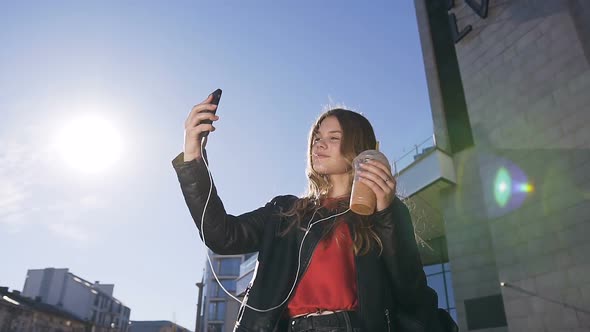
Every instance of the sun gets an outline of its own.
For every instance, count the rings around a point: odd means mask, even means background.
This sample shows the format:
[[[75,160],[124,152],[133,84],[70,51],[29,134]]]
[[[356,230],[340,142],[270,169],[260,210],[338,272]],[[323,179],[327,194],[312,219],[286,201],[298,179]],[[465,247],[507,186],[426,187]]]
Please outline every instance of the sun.
[[[67,164],[71,167],[83,172],[90,173],[95,173],[106,170],[118,160],[122,151],[122,141],[118,131],[113,125],[103,118],[97,115],[86,115],[74,118],[67,122],[58,133],[55,146]]]

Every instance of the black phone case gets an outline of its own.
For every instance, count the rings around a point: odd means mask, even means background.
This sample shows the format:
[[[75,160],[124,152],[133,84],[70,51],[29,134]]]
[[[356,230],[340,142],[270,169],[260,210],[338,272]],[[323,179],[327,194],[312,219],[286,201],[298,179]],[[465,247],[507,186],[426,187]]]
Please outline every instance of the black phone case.
[[[211,104],[218,105],[222,94],[222,89],[218,89],[211,93],[213,95],[213,99],[211,103]],[[210,131],[205,131],[207,132],[203,132],[200,136],[201,139],[208,136],[209,132]],[[213,123],[212,122],[211,120],[204,120],[200,123],[209,124]],[[215,114],[217,110],[212,111],[207,110],[201,112],[207,112]]]

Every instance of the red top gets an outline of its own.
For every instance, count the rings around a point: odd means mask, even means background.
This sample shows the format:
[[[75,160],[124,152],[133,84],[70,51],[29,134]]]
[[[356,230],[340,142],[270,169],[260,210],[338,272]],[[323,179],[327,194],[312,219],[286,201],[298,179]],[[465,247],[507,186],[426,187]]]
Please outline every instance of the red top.
[[[339,221],[331,235],[323,240],[317,245],[307,270],[302,277],[287,308],[288,317],[293,317],[304,314],[328,310],[332,311],[343,310],[354,311],[358,306],[356,276],[356,269],[354,260],[353,243],[348,226],[344,221]]]

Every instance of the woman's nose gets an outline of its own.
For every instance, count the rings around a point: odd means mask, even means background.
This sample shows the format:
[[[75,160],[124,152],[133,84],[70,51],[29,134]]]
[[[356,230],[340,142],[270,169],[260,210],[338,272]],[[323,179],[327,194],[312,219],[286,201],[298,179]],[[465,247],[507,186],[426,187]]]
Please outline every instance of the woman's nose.
[[[318,147],[325,148],[327,147],[327,145],[325,141],[325,139],[321,138],[317,138],[316,141],[315,145]]]

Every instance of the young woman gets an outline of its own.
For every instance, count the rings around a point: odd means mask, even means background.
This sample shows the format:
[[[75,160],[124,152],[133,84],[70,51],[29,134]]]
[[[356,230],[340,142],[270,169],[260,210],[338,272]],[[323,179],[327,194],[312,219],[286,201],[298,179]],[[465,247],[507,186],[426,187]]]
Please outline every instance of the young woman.
[[[237,216],[227,214],[214,186],[209,197],[211,183],[199,136],[206,131],[215,131],[214,125],[202,123],[203,120],[218,121],[218,117],[208,112],[215,109],[210,97],[192,109],[185,124],[185,149],[173,162],[187,206],[208,247],[217,254],[238,254],[259,252],[257,268],[238,315],[235,331],[367,331],[439,331],[436,293],[428,287],[415,240],[413,225],[407,208],[395,195],[396,183],[389,166],[376,161],[365,162],[359,175],[361,180],[374,191],[377,201],[375,212],[370,216],[360,216],[349,210],[349,202],[353,178],[352,159],[362,151],[376,148],[376,138],[370,122],[360,114],[344,109],[332,109],[320,116],[311,129],[308,145],[308,191],[304,197],[286,196],[276,197],[259,209]],[[201,221],[207,203],[205,218]]]

